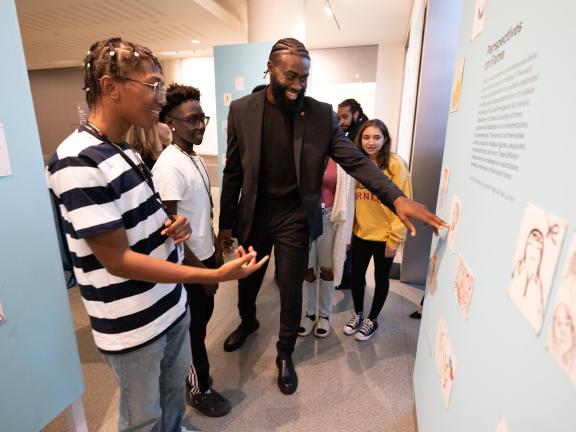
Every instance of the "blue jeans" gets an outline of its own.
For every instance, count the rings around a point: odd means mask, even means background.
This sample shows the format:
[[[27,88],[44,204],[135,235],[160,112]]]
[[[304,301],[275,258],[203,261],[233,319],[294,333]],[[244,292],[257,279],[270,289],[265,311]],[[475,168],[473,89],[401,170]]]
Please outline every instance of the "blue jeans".
[[[185,409],[185,380],[191,360],[190,346],[188,329],[190,320],[190,315],[187,309],[186,315],[166,333],[152,343],[128,353],[115,355],[103,354],[104,359],[111,368],[120,387],[120,404],[119,431],[158,432],[179,432]]]

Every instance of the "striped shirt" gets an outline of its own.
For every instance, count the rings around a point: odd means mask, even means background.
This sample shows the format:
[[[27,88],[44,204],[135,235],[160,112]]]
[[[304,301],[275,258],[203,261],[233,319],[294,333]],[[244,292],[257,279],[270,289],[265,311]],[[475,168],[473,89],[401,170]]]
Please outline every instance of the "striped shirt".
[[[186,293],[181,284],[165,284],[131,280],[113,275],[107,271],[97,259],[85,240],[88,237],[122,228],[125,229],[130,248],[136,252],[180,264],[182,257],[172,239],[160,234],[167,216],[160,204],[158,199],[141,175],[130,166],[113,146],[93,136],[82,126],[60,144],[48,164],[47,173],[48,185],[55,196],[64,221],[67,240],[75,273],[86,310],[89,316],[96,345],[102,352],[110,354],[126,352],[139,348],[153,341],[166,332],[183,317],[186,311]],[[137,166],[140,162],[134,152],[126,144],[123,151]]]

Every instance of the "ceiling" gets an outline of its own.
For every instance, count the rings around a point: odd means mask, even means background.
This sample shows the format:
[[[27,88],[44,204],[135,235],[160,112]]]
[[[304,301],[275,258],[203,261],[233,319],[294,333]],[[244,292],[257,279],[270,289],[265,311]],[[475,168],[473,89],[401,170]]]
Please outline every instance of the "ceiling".
[[[78,66],[84,54],[92,42],[114,36],[119,36],[149,47],[161,58],[212,56],[212,46],[247,42],[247,0],[118,0],[16,0],[25,53],[29,70]],[[380,43],[401,43],[405,39],[413,0],[329,0],[340,27],[339,31],[334,20],[325,14],[326,0],[303,0],[305,4],[306,34],[306,44],[308,48],[325,48],[368,45]],[[269,0],[288,5],[294,0]]]

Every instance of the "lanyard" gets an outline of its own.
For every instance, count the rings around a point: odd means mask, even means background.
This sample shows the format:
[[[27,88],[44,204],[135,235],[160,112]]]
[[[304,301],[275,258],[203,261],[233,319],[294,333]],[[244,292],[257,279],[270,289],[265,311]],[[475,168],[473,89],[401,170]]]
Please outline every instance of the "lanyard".
[[[213,218],[213,210],[214,206],[212,196],[210,190],[210,182],[206,167],[200,158],[204,172],[204,176],[200,169],[194,157],[185,151],[177,145],[173,143],[173,145],[185,155],[188,156],[193,163],[201,178],[210,201],[211,210],[210,211],[211,221]],[[207,184],[206,179],[208,182]]]
[[[137,153],[131,148],[132,152],[139,163],[137,166],[132,159],[124,152],[124,150],[120,144],[112,142],[102,131],[89,121],[84,124],[85,129],[91,134],[112,146],[139,176],[145,181],[152,191],[154,196],[162,208],[173,222],[175,220],[173,215],[170,215],[167,208],[161,200],[155,189],[152,177],[152,174],[147,166],[143,162]],[[127,145],[125,142],[121,144]]]

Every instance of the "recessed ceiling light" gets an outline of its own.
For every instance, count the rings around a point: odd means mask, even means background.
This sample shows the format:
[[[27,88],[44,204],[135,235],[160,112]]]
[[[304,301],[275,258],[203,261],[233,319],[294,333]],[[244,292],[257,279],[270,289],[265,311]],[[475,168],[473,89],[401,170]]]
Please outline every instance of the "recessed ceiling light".
[[[191,43],[195,44],[199,44],[201,43],[200,40],[196,39],[193,39],[192,38]]]
[[[324,12],[327,17],[332,17],[333,13],[333,12],[330,6],[329,5],[325,5],[324,8]]]

